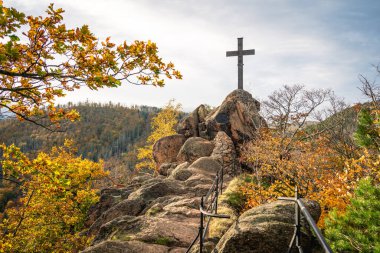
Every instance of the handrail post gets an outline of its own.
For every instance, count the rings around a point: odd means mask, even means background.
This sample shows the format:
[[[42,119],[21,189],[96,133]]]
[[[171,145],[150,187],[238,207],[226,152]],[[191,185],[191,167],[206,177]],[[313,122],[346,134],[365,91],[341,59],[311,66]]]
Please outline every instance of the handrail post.
[[[218,207],[218,203],[219,189],[219,177],[217,174],[216,181],[215,196],[215,214],[217,214]]]
[[[203,228],[204,230],[203,226],[204,216],[202,212],[201,211],[200,218],[199,235],[200,236],[199,240],[200,244],[199,252],[202,253],[203,249]],[[204,199],[203,195],[201,198],[201,203],[200,205],[203,210],[204,207],[204,201],[203,197]]]
[[[223,182],[224,178],[223,180],[224,176],[224,162],[221,170],[221,181],[220,192],[222,195],[223,187]]]
[[[295,216],[296,234],[296,247],[298,248],[299,252],[303,252],[301,245],[301,227],[300,218],[301,220],[300,208],[297,202],[295,204]],[[297,200],[299,199],[299,195],[298,188],[299,187],[295,186],[295,199]]]
[[[224,176],[224,162],[223,162],[221,174],[222,174],[220,180],[221,178],[220,187],[220,194],[224,193],[223,192],[223,182],[224,178],[223,180]]]
[[[303,200],[298,200],[297,202],[300,208],[300,209],[306,220],[309,224],[316,235],[317,238],[321,246],[324,248],[325,252],[330,253],[332,253],[333,252],[329,245],[326,241],[321,232],[317,226],[314,220],[310,214],[302,201]]]
[[[290,253],[295,243],[297,248],[300,253],[304,253],[301,246],[301,223],[300,221],[301,217],[301,213],[310,226],[312,231],[314,232],[320,244],[323,248],[326,253],[334,253],[330,247],[323,236],[321,232],[317,226],[313,218],[308,211],[304,204],[298,191],[297,186],[295,189],[295,198],[287,197],[278,197],[279,200],[291,201],[295,202],[295,229],[291,240],[289,246],[287,253]]]
[[[300,198],[297,185],[296,187],[295,185],[295,197],[293,198],[289,198],[289,200],[294,201],[295,207],[295,214],[294,216],[295,220],[294,227],[295,227],[293,235],[291,241],[290,241],[287,253],[293,252],[292,251],[293,245],[294,247],[295,245],[298,250],[298,252],[303,253],[303,251],[301,245],[301,221],[300,223],[301,217],[300,208],[297,201]]]

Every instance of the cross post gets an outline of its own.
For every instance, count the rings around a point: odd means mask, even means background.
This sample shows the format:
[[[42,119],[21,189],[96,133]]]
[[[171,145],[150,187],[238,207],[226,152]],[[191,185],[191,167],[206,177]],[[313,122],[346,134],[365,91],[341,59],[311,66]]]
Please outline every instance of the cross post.
[[[243,50],[243,38],[238,38],[238,50],[236,51],[227,51],[226,53],[226,57],[237,56],[238,56],[238,89],[243,89],[243,56],[246,55],[253,55],[255,54],[255,50],[254,49],[248,50]]]

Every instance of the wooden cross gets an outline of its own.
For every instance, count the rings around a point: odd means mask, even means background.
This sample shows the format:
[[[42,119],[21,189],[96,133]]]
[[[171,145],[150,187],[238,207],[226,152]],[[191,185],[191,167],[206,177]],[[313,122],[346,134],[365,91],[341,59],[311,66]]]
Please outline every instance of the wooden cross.
[[[243,38],[238,38],[238,50],[236,51],[227,51],[226,53],[226,57],[234,56],[238,56],[238,89],[243,89],[243,56],[246,55],[253,55],[255,54],[255,50],[254,49],[248,50],[243,50]]]

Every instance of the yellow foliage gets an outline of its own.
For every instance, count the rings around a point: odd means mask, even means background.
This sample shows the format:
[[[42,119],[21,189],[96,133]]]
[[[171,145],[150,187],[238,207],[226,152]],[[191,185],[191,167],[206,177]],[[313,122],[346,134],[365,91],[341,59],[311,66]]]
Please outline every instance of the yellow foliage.
[[[0,1],[0,17],[1,21],[0,34],[0,67],[2,71],[0,79],[0,109],[6,109],[18,116],[20,120],[28,120],[37,123],[35,118],[48,118],[51,123],[56,124],[63,119],[76,120],[80,115],[74,110],[68,110],[56,107],[54,100],[58,97],[63,97],[68,92],[84,86],[94,90],[104,87],[118,87],[125,81],[133,84],[161,86],[165,84],[163,77],[182,79],[181,73],[175,69],[173,62],[165,63],[158,55],[158,48],[154,42],[135,41],[128,44],[124,42],[119,45],[112,43],[109,37],[104,41],[100,41],[89,29],[88,25],[68,30],[63,22],[64,10],[60,8],[56,9],[53,4],[49,5],[45,16],[27,16],[13,8],[4,6]],[[21,35],[20,30],[24,31]]]
[[[92,189],[92,182],[107,175],[103,170],[102,162],[97,163],[75,156],[72,141],[66,141],[64,147],[54,147],[50,153],[39,153],[35,159],[30,159],[13,145],[9,146],[1,145],[4,154],[2,162],[4,178],[19,183],[21,197],[14,203],[8,203],[4,216],[0,224],[0,252],[79,252],[92,239],[79,233],[83,228],[87,212],[91,205],[98,201],[96,190]]]
[[[146,144],[144,147],[138,149],[137,157],[140,162],[136,166],[137,169],[147,169],[156,170],[158,169],[155,162],[153,158],[153,146],[155,142],[164,137],[172,135],[176,133],[175,128],[178,122],[178,119],[181,108],[181,104],[175,104],[173,99],[152,119],[151,126],[152,131],[150,135],[147,139]]]

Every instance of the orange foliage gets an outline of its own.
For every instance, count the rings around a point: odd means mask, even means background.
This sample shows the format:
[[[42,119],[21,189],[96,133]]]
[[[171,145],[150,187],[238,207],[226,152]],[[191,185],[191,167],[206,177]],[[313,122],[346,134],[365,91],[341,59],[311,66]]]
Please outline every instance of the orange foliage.
[[[254,171],[251,176],[251,181],[242,187],[243,193],[248,197],[247,208],[259,205],[276,199],[281,196],[294,196],[294,186],[297,185],[302,197],[318,201],[322,208],[322,217],[318,225],[323,225],[324,218],[328,211],[334,208],[343,211],[348,203],[355,187],[359,179],[365,176],[370,176],[378,178],[379,157],[372,157],[367,153],[357,160],[353,160],[344,161],[333,149],[329,147],[329,140],[321,135],[313,138],[308,138],[304,132],[299,132],[295,138],[278,135],[275,130],[270,130],[266,129],[261,132],[260,139],[254,141],[248,144],[242,158],[247,163],[252,167]]]

